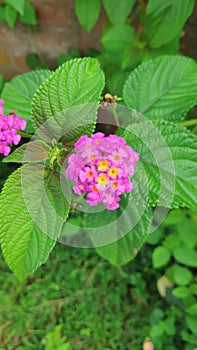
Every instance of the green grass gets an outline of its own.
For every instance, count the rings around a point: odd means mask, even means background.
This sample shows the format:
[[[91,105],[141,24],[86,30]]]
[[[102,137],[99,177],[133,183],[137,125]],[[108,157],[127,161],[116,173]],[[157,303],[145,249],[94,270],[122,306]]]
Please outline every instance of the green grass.
[[[190,268],[193,277],[188,287],[188,291],[192,288],[193,294],[189,293],[187,298],[183,300],[179,299],[172,295],[173,290],[169,289],[165,299],[161,297],[157,289],[157,280],[166,273],[166,268],[174,264],[173,257],[168,265],[158,269],[152,267],[152,253],[157,245],[172,242],[172,234],[179,233],[183,235],[182,229],[187,222],[187,232],[195,231],[194,224],[197,220],[196,213],[185,211],[172,211],[168,217],[166,223],[153,234],[136,258],[121,269],[113,267],[93,250],[73,248],[57,244],[47,263],[40,268],[23,283],[19,283],[7,266],[2,256],[0,256],[0,266],[1,270],[0,279],[1,288],[0,295],[0,350],[140,350],[145,337],[150,335],[154,341],[156,350],[193,350],[197,341],[197,336],[195,326],[197,319],[193,319],[192,332],[186,321],[186,308],[195,303],[197,291],[196,285],[195,269]]]
[[[0,320],[1,326],[0,349],[37,349],[44,349],[43,339],[50,332],[54,331],[56,325],[61,325],[61,336],[65,338],[73,350],[84,349],[130,349],[134,350],[140,349],[143,341],[149,330],[149,323],[147,315],[150,311],[150,307],[147,301],[147,295],[141,295],[139,285],[137,289],[131,285],[127,278],[122,278],[122,272],[118,270],[89,250],[70,249],[58,244],[47,264],[41,268],[24,283],[20,284],[9,270],[1,257],[1,293]],[[141,288],[144,289],[146,283],[141,279]]]

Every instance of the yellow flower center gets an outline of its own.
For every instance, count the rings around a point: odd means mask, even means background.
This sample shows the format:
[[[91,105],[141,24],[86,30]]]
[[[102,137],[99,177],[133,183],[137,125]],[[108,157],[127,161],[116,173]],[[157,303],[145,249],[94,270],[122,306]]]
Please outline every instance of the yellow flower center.
[[[107,160],[103,160],[98,162],[98,167],[100,170],[104,170],[108,169],[109,165],[109,162]]]
[[[117,176],[118,174],[118,168],[114,167],[112,167],[108,170],[110,171],[108,172],[110,177],[112,177],[112,178]]]
[[[102,185],[106,185],[108,183],[108,179],[107,176],[103,175],[99,175],[98,179],[98,183]]]
[[[82,191],[84,189],[84,185],[80,184],[79,187]]]

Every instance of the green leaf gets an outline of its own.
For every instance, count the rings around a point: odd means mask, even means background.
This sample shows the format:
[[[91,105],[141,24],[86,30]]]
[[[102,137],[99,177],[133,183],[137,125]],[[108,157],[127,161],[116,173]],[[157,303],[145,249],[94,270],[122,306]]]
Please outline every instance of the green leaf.
[[[98,103],[104,84],[104,75],[100,68],[97,60],[92,58],[81,58],[71,60],[60,66],[52,75],[39,89],[35,95],[33,101],[33,108],[32,110],[34,126],[38,127],[44,123],[48,118],[53,120],[49,121],[49,122],[53,129],[54,133],[54,137],[61,136],[64,132],[66,141],[71,141],[75,140],[85,133],[90,134],[94,131],[97,115]]]
[[[153,267],[156,268],[160,268],[164,266],[166,266],[169,261],[171,256],[170,251],[166,248],[162,246],[159,246],[155,248],[152,255],[152,259]]]
[[[64,237],[69,237],[77,235],[81,230],[83,218],[84,217],[80,216],[75,217],[69,216],[69,217],[66,222],[64,226],[63,224],[61,235],[64,241]],[[71,225],[70,227],[69,225],[69,230],[67,224]]]
[[[192,284],[189,286],[189,290],[191,294],[197,295],[197,284]]]
[[[18,13],[23,14],[25,5],[25,0],[15,0],[17,1],[9,0],[4,0],[5,3],[9,5],[18,12]]]
[[[179,42],[180,42],[181,33],[178,34],[178,35],[166,44],[157,48],[148,48],[148,52],[146,49],[145,53],[143,50],[143,62],[148,60],[149,59],[153,59],[165,54],[172,55],[170,54],[176,55],[174,54],[179,54],[180,48]]]
[[[53,248],[56,240],[61,231],[62,225],[68,214],[69,206],[63,195],[59,181],[56,175],[52,172],[46,172],[40,164],[35,165],[26,165],[16,170],[7,180],[1,194],[0,201],[1,210],[0,219],[1,224],[0,235],[0,240],[3,254],[9,266],[16,275],[19,280],[23,280],[27,275],[35,271],[40,265],[46,261],[50,252]]]
[[[0,73],[0,93],[1,95],[1,91],[2,89],[4,84],[4,80],[2,75]]]
[[[4,6],[2,5],[0,5],[0,21],[4,21],[5,19],[4,11],[5,13],[4,9]]]
[[[91,215],[87,215],[85,219],[88,226],[94,228],[99,227],[98,233],[96,229],[90,233],[90,237],[93,242],[98,254],[110,261],[110,263],[116,266],[120,266],[126,263],[135,258],[136,255],[143,245],[144,244],[149,233],[149,227],[152,217],[152,211],[149,207],[143,213],[139,214],[139,207],[132,203],[127,209],[122,221],[119,215],[123,212],[121,208],[117,211],[113,212],[107,211]],[[115,236],[115,240],[111,243],[107,245],[102,245],[100,244],[105,241],[102,237],[102,233],[104,237],[108,236],[112,233],[112,229]],[[137,217],[139,221],[136,220]]]
[[[93,28],[99,16],[101,6],[100,1],[101,0],[93,0],[95,1],[89,0],[76,0],[75,3],[75,12],[80,23],[84,29],[88,32]]]
[[[194,0],[187,0],[189,1],[181,0],[149,0],[148,5],[146,9],[145,28],[144,30],[146,34],[150,41],[150,45],[153,47],[159,47],[166,44],[178,35],[181,31],[186,21],[191,14],[194,6]]]
[[[125,141],[140,154],[140,160],[139,164],[142,164],[147,176],[147,180],[149,185],[148,202],[153,205],[157,204],[163,206],[170,208],[176,208],[180,206],[185,206],[197,210],[197,204],[196,200],[197,196],[197,140],[196,136],[186,129],[173,123],[162,121],[153,124],[147,120],[143,120],[133,124],[125,130]],[[140,181],[140,175],[136,174],[137,181]]]
[[[42,141],[36,140],[37,141],[30,142],[19,147],[16,150],[6,157],[3,160],[4,163],[13,162],[18,163],[33,162],[39,162],[47,159],[49,155],[50,149],[50,147]]]
[[[24,13],[19,16],[20,21],[25,24],[30,25],[36,25],[37,23],[36,17],[35,10],[34,6],[28,1],[26,1],[24,9]]]
[[[146,117],[154,119],[157,118],[161,118],[173,121],[179,121],[186,115],[187,111],[195,105],[197,98],[197,64],[192,59],[178,56],[162,56],[156,59],[148,61],[142,64],[132,72],[124,86],[123,93],[123,97],[128,107],[135,109],[139,112],[143,113]]]
[[[150,324],[152,325],[157,324],[160,320],[164,318],[164,311],[162,309],[158,308],[154,308],[152,312],[151,311],[150,320]]]
[[[51,71],[47,70],[39,70],[37,71],[29,72],[15,77],[9,82],[5,84],[2,93],[1,98],[5,101],[3,106],[6,114],[9,114],[10,110],[17,110],[17,112],[21,117],[23,119],[27,120],[27,124],[26,131],[29,132],[33,132],[34,130],[31,121],[31,102],[35,92],[40,85],[51,75]]]
[[[32,70],[39,69],[48,69],[48,67],[46,63],[42,61],[38,54],[31,53],[26,55],[26,61],[28,65]]]
[[[135,35],[134,30],[133,28],[126,24],[120,24],[116,26],[115,26],[111,29],[105,33],[101,39],[101,41],[104,47],[110,51],[115,52],[121,51],[126,49],[130,46],[131,46],[135,39]]]
[[[185,331],[181,331],[181,336],[182,338],[185,342],[193,344],[193,346],[195,346],[196,340],[196,336],[193,334],[191,334]],[[174,349],[176,350],[176,348]]]
[[[197,318],[192,317],[188,316],[186,316],[186,322],[188,326],[192,333],[196,334],[197,336]]]
[[[127,79],[129,73],[121,70],[109,75],[109,76],[106,77],[106,83],[108,90],[112,94],[116,94],[120,96],[122,95],[122,91],[125,80],[126,79]]]
[[[185,218],[185,220],[181,223],[176,226],[176,229],[179,234],[181,239],[184,244],[191,248],[193,248],[196,246],[197,242],[197,226],[196,222],[192,221],[191,219]]]
[[[180,238],[178,234],[176,233],[170,233],[172,234],[168,234],[165,239],[163,243],[163,246],[169,249],[170,250],[174,249],[178,244],[179,246],[180,240]]]
[[[164,234],[162,229],[160,228],[159,228],[153,232],[151,232],[151,233],[148,237],[146,241],[146,243],[153,245],[158,244],[161,240],[161,238],[163,235]]]
[[[110,261],[113,265],[117,266],[121,266],[127,263],[131,260],[135,258],[137,254],[144,244],[149,233],[148,230],[152,216],[152,209],[147,209],[133,229],[124,236],[115,242],[105,246],[97,248],[97,252],[103,257]],[[130,218],[131,222],[133,220]]]
[[[194,304],[190,306],[186,309],[186,312],[190,315],[197,318],[197,303]]]
[[[182,286],[188,285],[191,281],[193,277],[193,276],[190,270],[186,268],[176,264],[173,264],[172,266],[167,269],[166,273],[170,280],[175,283],[179,285],[184,285]]]
[[[164,321],[164,323],[165,331],[167,335],[171,335],[171,336],[176,334],[175,319],[175,317],[171,316],[172,317],[167,317]],[[169,347],[166,347],[166,350],[173,350],[177,348],[171,347],[173,348]]]
[[[166,228],[166,226],[170,226],[175,225],[181,223],[181,226],[183,222],[186,218],[185,214],[184,214],[183,210],[179,209],[174,209],[176,210],[171,210],[165,220],[163,224]]]
[[[69,60],[74,58],[78,58],[80,57],[80,53],[79,50],[75,49],[72,49],[67,52],[69,53],[64,53],[59,55],[58,60],[58,65],[61,65]],[[88,56],[90,55],[87,55],[87,52],[86,55]]]
[[[197,267],[197,252],[194,250],[183,244],[178,245],[173,251],[173,255],[176,261],[185,265],[192,267]]]
[[[188,296],[188,288],[184,286],[179,286],[181,287],[177,287],[172,290],[172,295],[178,298],[183,299],[187,298]]]
[[[4,11],[4,18],[5,20],[8,24],[10,28],[13,28],[15,24],[17,17],[17,13],[15,9],[8,5],[6,5]]]
[[[154,327],[151,328],[151,335],[153,339],[156,338],[161,338],[162,334],[163,336],[164,330],[164,321],[161,321],[156,324],[152,326]],[[154,343],[155,345],[155,340]]]
[[[126,75],[129,76],[131,71],[135,69],[144,59],[144,51],[142,51],[142,48],[136,46],[139,44],[136,42],[137,43],[133,45],[124,50],[122,54],[121,67],[122,70],[126,70],[128,74]]]
[[[116,0],[103,0],[103,5],[111,22],[114,24],[118,24],[123,23],[130,13],[134,4],[135,4],[136,0],[126,0],[122,1]]]

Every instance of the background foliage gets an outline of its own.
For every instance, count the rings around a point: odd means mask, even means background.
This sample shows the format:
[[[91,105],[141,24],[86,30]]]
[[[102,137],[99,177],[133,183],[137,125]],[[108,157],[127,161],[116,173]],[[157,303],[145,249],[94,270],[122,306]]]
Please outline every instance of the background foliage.
[[[147,243],[133,262],[118,270],[90,250],[73,248],[67,248],[57,245],[45,267],[29,277],[26,282],[19,284],[9,271],[4,261],[1,259],[1,323],[1,349],[45,349],[49,350],[84,349],[128,349],[137,350],[141,348],[141,343],[147,334],[151,335],[157,350],[164,349],[174,350],[181,349],[190,350],[194,349],[197,340],[196,327],[196,304],[195,300],[197,296],[195,266],[196,259],[192,259],[192,252],[189,260],[184,252],[184,261],[180,259],[176,252],[186,242],[184,248],[194,252],[197,234],[197,213],[187,210],[174,210],[169,215],[164,224],[148,239]],[[157,252],[161,247],[165,248],[159,258]],[[191,239],[188,243],[188,232],[191,232]]]
[[[34,6],[33,6],[29,0],[19,0],[15,1],[11,0],[4,0],[2,4],[0,4],[0,21],[6,21],[6,22],[10,28],[14,28],[17,19],[24,24],[29,25],[36,25],[37,23]]]
[[[45,267],[30,276],[27,281],[19,284],[1,258],[1,308],[0,349],[44,349],[49,350],[90,349],[127,349],[138,350],[147,334],[151,337],[157,350],[193,350],[197,343],[197,281],[196,276],[197,212],[186,209],[176,209],[171,211],[164,223],[157,231],[148,238],[147,243],[133,261],[121,268],[116,268],[90,250],[72,249],[57,245]],[[196,81],[194,63],[179,65],[181,61],[176,58],[170,63],[169,71],[175,82],[173,93],[173,104],[167,93],[158,103],[145,110],[153,96],[139,95],[138,81],[143,79],[148,88],[153,79],[155,71],[161,76],[162,66],[159,66],[160,58],[152,62],[152,67],[149,60],[164,54],[174,54],[179,52],[179,42],[183,26],[193,9],[194,1],[165,1],[149,0],[147,7],[144,1],[127,0],[122,2],[103,0],[102,4],[107,14],[108,18],[101,41],[102,52],[89,51],[85,55],[97,57],[106,74],[107,90],[113,93],[122,95],[123,84],[131,71],[141,63],[145,62],[138,71],[134,70],[129,79],[136,82],[124,89],[123,96],[132,106],[144,111],[153,122],[156,115],[162,115],[166,122],[181,123],[184,116],[189,123],[192,114],[187,112],[195,103],[195,91]],[[35,80],[36,71],[26,76],[16,77],[5,87],[2,97],[6,100],[6,110],[11,109],[16,100],[21,100],[21,116],[25,113],[29,117],[30,102],[37,88],[42,83],[41,72]],[[13,1],[5,1],[0,8],[0,19],[5,20],[13,28],[17,15],[23,23],[36,24],[34,10],[27,12],[28,1],[17,1],[17,7],[13,5]],[[99,16],[101,5],[100,1],[76,0],[76,14],[81,24],[87,31],[91,30]],[[10,173],[18,167],[12,163],[8,164],[0,162],[1,186]],[[72,49],[69,53],[63,54],[58,58],[59,65],[81,55],[77,49]],[[33,68],[45,68],[33,54],[26,59]],[[27,79],[31,90],[12,92],[21,86],[19,79]],[[193,158],[192,148],[194,140],[192,135],[189,150],[185,149],[186,162],[184,172],[189,167],[188,153]],[[173,145],[175,156],[181,140],[177,140]],[[167,75],[165,82],[162,74],[159,89],[169,81]],[[185,90],[183,98],[178,99],[178,92]],[[28,131],[32,132],[34,127],[29,120]],[[50,75],[50,71],[44,71],[43,80]],[[197,131],[191,122],[190,130],[195,134]],[[181,144],[185,147],[184,142],[186,130],[182,136]],[[165,116],[161,111],[161,103],[166,109]],[[147,67],[150,67],[151,75],[146,77]],[[192,202],[193,189],[191,186],[189,195]],[[3,79],[0,75],[0,91],[3,86]],[[179,198],[182,187],[183,183],[177,189]],[[168,65],[167,58],[161,64]],[[175,139],[169,137],[169,143]],[[91,5],[91,11],[86,11]],[[153,93],[158,94],[157,88]],[[188,97],[185,93],[187,87]]]

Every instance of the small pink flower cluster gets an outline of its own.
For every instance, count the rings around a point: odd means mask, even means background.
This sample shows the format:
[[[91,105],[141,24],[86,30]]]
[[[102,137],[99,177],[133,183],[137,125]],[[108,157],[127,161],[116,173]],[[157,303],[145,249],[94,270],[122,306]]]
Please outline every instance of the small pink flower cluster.
[[[20,116],[16,116],[12,113],[11,112],[9,116],[5,116],[3,111],[3,107],[2,106],[4,102],[3,100],[0,100],[0,154],[2,154],[6,157],[10,152],[11,150],[10,145],[15,144],[13,145],[18,145],[21,139],[21,135],[17,134],[18,129],[19,130],[25,130],[26,126],[26,121],[21,119]]]
[[[120,195],[126,192],[130,192],[133,188],[133,184],[130,180],[129,177],[133,176],[135,171],[135,165],[139,158],[139,155],[131,147],[127,145],[124,139],[115,135],[110,135],[106,137],[103,133],[99,132],[89,137],[86,135],[81,137],[75,144],[75,152],[68,159],[68,167],[66,170],[66,177],[75,182],[75,186],[73,188],[74,193],[78,195],[85,194],[87,201],[91,206],[95,206],[99,203],[103,203],[108,210],[114,210],[119,207]]]

